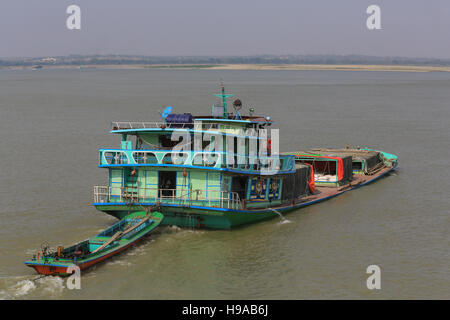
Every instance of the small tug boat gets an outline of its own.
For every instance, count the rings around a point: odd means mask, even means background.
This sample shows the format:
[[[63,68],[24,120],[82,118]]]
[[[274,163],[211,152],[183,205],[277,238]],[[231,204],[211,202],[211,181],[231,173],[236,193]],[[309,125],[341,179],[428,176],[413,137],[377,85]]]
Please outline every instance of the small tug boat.
[[[163,219],[163,215],[158,212],[147,213],[146,211],[137,211],[126,216],[121,220],[102,232],[91,238],[66,248],[59,246],[56,252],[49,252],[46,246],[31,260],[25,262],[26,265],[35,269],[39,274],[48,275],[68,275],[67,268],[74,265],[78,266],[80,270],[84,270],[113,256],[125,250],[158,227]]]
[[[211,107],[211,115],[194,116],[190,113],[172,114],[172,107],[167,107],[161,115],[161,120],[153,122],[111,122],[111,133],[121,135],[120,149],[99,149],[99,167],[108,170],[108,185],[94,187],[94,205],[98,210],[122,219],[130,212],[142,210],[142,207],[156,207],[164,216],[163,224],[191,228],[226,229],[278,216],[280,212],[287,212],[325,200],[374,181],[387,174],[396,168],[398,160],[397,156],[380,151],[360,148],[324,149],[281,153],[276,148],[271,148],[273,140],[278,138],[267,130],[274,122],[268,117],[253,115],[255,109],[249,108],[247,116],[242,113],[242,101],[236,99],[233,103],[234,112],[228,112],[227,99],[234,95],[226,94],[223,86],[220,94],[215,94],[221,101]],[[213,140],[223,142],[224,149],[209,148]],[[258,133],[250,136],[241,134],[252,130]],[[252,146],[256,143],[258,153],[252,153]]]

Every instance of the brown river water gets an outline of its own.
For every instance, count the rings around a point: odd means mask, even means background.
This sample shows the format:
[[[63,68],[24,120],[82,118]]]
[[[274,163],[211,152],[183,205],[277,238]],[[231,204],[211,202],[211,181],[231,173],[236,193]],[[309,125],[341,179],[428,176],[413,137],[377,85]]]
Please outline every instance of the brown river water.
[[[450,299],[449,247],[450,212],[450,73],[305,71],[137,70],[43,70],[34,71],[0,71],[0,227],[0,299]],[[347,144],[366,146],[396,154],[400,157],[398,170],[377,182],[327,201],[286,214],[286,222],[278,218],[228,231],[191,230],[163,227],[140,244],[81,275],[81,290],[69,290],[64,278],[48,277],[33,281],[38,275],[23,264],[46,240],[53,247],[71,244],[90,237],[114,223],[115,219],[96,210],[92,205],[93,186],[107,184],[107,171],[97,167],[99,147],[119,147],[120,137],[108,133],[110,121],[157,121],[163,105],[172,105],[177,113],[209,114],[221,79],[225,80],[226,89],[243,100],[244,108],[254,107],[257,114],[270,115],[280,129],[280,151],[286,151],[314,147],[343,147]],[[366,268],[374,263],[381,268],[381,290],[368,290]]]

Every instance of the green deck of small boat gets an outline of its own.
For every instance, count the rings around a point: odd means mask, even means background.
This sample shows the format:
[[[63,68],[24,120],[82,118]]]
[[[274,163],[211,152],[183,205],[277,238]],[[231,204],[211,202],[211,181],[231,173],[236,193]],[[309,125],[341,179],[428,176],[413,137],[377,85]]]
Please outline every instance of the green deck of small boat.
[[[149,233],[159,226],[164,218],[163,214],[155,211],[149,214],[144,211],[135,211],[124,216],[121,220],[126,219],[136,219],[141,221],[149,216],[151,222],[140,230],[128,238],[119,238],[104,248],[96,252],[88,254],[82,258],[75,261],[71,259],[52,257],[45,257],[45,259],[41,256],[39,260],[35,260],[25,261],[25,264],[29,266],[36,265],[67,267],[74,264],[79,265],[98,259],[105,256],[108,256],[128,245],[135,242]],[[106,236],[98,236],[102,233],[83,241],[80,242],[70,247],[75,246],[89,240],[89,244],[94,244],[101,245],[107,242],[112,237]]]

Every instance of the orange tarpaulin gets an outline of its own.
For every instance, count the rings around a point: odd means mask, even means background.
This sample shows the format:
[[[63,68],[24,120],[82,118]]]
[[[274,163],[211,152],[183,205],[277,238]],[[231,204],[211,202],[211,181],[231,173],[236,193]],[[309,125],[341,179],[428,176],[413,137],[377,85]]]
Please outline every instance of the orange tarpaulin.
[[[321,158],[337,160],[338,164],[338,166],[337,171],[338,181],[342,180],[344,176],[344,167],[342,158],[329,156],[314,155],[306,154],[294,154],[295,157],[302,157]]]
[[[307,163],[304,164],[310,166],[311,170],[310,177],[310,179],[308,183],[310,191],[313,194],[315,191],[315,186],[314,173],[314,169],[312,165]]]

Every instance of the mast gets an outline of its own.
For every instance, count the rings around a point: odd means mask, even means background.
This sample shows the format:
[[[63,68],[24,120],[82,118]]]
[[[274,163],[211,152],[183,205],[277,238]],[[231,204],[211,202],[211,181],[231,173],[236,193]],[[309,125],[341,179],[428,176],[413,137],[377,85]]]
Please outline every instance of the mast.
[[[223,83],[222,83],[221,87],[222,91],[222,98],[224,109],[223,108],[224,112],[223,117],[226,118],[228,117],[227,108],[225,93],[225,91]]]
[[[223,108],[223,117],[224,119],[228,118],[227,105],[226,99],[229,98],[233,96],[233,94],[225,94],[225,90],[223,82],[221,84],[221,94],[215,94],[216,97],[222,98]]]

